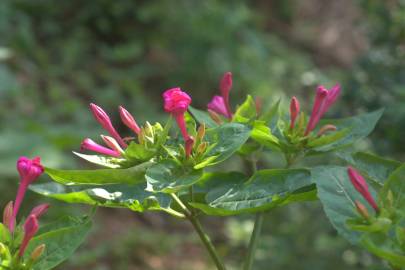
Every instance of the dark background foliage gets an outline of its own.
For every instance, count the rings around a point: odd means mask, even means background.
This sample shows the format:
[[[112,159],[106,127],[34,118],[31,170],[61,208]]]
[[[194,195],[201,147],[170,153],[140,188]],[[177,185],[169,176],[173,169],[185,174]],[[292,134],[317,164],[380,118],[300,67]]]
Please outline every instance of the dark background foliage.
[[[341,117],[385,107],[386,111],[376,130],[370,138],[355,145],[356,149],[370,150],[384,156],[405,160],[405,3],[400,0],[342,0],[338,1],[300,0],[271,1],[251,0],[221,1],[217,0],[143,1],[122,0],[118,1],[102,0],[95,1],[3,0],[0,4],[0,162],[2,205],[13,198],[17,181],[15,162],[19,155],[40,155],[47,166],[70,168],[85,166],[72,156],[71,150],[78,150],[83,137],[96,138],[102,131],[92,119],[88,109],[89,101],[103,106],[117,121],[117,106],[121,104],[128,108],[140,123],[166,119],[162,109],[161,93],[168,88],[179,85],[193,96],[193,106],[203,108],[218,88],[218,81],[224,71],[232,71],[234,75],[233,104],[240,103],[248,92],[261,97],[266,104],[281,98],[286,104],[292,95],[298,96],[304,109],[310,111],[315,86],[322,83],[329,87],[338,82],[342,84],[343,96],[328,116]],[[155,213],[140,215],[118,210],[100,210],[96,216],[96,226],[88,241],[72,259],[58,269],[212,269],[212,265],[188,225],[180,221]],[[382,269],[381,264],[370,255],[350,245],[336,234],[325,218],[318,202],[301,205],[294,205],[269,213],[265,220],[264,232],[257,255],[256,269]],[[250,216],[220,220],[208,218],[204,220],[221,252],[235,269],[240,263],[252,224]],[[88,209],[52,202],[53,207],[47,219],[56,218],[61,212],[79,213]],[[33,203],[43,199],[31,194],[28,201]],[[272,157],[268,157],[262,166],[272,167]],[[226,164],[230,168],[236,167],[232,161]]]

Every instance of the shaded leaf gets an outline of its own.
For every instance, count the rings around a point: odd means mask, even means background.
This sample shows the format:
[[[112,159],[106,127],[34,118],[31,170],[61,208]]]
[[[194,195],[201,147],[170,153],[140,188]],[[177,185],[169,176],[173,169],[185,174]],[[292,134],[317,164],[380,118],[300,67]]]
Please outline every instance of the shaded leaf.
[[[218,124],[214,121],[211,118],[207,112],[194,108],[191,106],[189,106],[188,110],[194,117],[197,121],[197,122],[201,124],[203,123],[205,124],[207,128],[213,128],[218,126]]]

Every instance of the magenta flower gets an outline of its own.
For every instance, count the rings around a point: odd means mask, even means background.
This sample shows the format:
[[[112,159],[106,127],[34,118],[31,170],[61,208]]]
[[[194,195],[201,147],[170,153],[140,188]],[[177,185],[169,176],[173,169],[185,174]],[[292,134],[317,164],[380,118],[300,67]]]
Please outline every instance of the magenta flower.
[[[127,145],[121,137],[113,126],[109,117],[103,109],[95,104],[91,103],[90,106],[92,112],[95,118],[110,135],[115,138],[122,147],[127,147]]]
[[[44,214],[46,213],[50,206],[49,204],[42,204],[40,205],[39,205],[33,208],[30,213],[29,216],[33,215],[38,219]]]
[[[119,111],[122,122],[129,128],[134,131],[138,136],[140,132],[141,131],[134,118],[124,107],[120,106],[119,107]]]
[[[37,232],[39,228],[38,220],[36,216],[34,215],[30,215],[26,220],[24,224],[24,236],[22,242],[20,246],[19,255],[21,257],[23,256],[27,246],[30,241],[35,235]]]
[[[300,111],[300,105],[298,100],[295,96],[293,97],[292,98],[290,104],[290,120],[291,118],[290,125],[290,129],[293,129],[295,125],[296,120]]]
[[[341,92],[340,87],[338,84],[328,90],[323,86],[319,86],[317,89],[315,100],[310,118],[304,136],[308,135],[316,126],[322,117],[336,101]]]
[[[192,101],[190,96],[185,92],[184,92],[179,88],[171,88],[173,89],[166,90],[163,94],[164,103],[164,107],[165,111],[171,113],[175,119],[179,127],[183,137],[185,144],[186,156],[189,157],[193,144],[191,141],[191,136],[188,135],[185,122],[184,115]]]
[[[122,155],[118,152],[109,148],[102,146],[98,144],[89,138],[85,138],[81,144],[81,150],[87,150],[91,151],[105,155],[116,157],[120,157],[118,156]]]
[[[208,103],[207,107],[208,109],[224,116],[228,118],[228,114],[226,106],[224,100],[222,96],[217,96],[217,95],[212,98],[212,100]]]
[[[36,157],[31,160],[26,157],[20,157],[17,162],[17,169],[19,173],[20,177],[20,184],[18,189],[13,211],[12,219],[11,219],[9,228],[13,233],[15,225],[15,220],[17,216],[20,207],[25,195],[27,189],[30,184],[37,180],[40,175],[44,172],[44,168],[40,162],[40,157]]]
[[[226,72],[223,76],[220,82],[220,92],[223,98],[225,105],[225,106],[227,113],[227,117],[230,118],[232,117],[232,113],[229,100],[229,94],[232,87],[232,73],[230,72]]]
[[[124,153],[124,150],[123,150],[115,139],[109,136],[101,135],[101,137],[107,146],[112,149],[116,152],[122,154]]]
[[[354,187],[364,198],[374,209],[377,213],[379,212],[379,208],[376,203],[374,199],[369,191],[367,183],[360,173],[353,168],[349,166],[347,171],[351,182]]]

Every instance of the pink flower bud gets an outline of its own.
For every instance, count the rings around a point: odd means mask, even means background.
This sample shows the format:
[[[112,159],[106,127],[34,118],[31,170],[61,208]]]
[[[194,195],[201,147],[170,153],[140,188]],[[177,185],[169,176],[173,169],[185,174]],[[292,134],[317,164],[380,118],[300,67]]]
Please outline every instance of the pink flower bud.
[[[230,72],[226,72],[223,76],[220,82],[220,91],[222,96],[224,100],[225,105],[227,112],[228,119],[232,117],[232,113],[229,101],[229,94],[232,87],[232,73]]]
[[[140,132],[141,131],[134,118],[124,107],[120,106],[119,107],[119,111],[122,122],[129,128],[134,131],[138,136]]]
[[[119,145],[117,141],[113,138],[109,136],[101,135],[101,137],[107,146],[112,149],[116,152],[120,153],[120,154],[124,153],[124,151]]]
[[[333,125],[329,124],[322,126],[319,130],[317,134],[317,137],[319,137],[326,133],[330,131],[336,131],[337,129],[337,127]]]
[[[208,109],[213,111],[226,117],[229,118],[229,116],[226,107],[223,97],[219,96],[214,96],[207,106]]]
[[[3,224],[9,228],[10,228],[10,223],[15,223],[11,221],[13,217],[13,201],[10,201],[6,206],[4,209],[3,216]]]
[[[125,148],[127,145],[121,137],[113,126],[109,117],[103,109],[95,104],[91,103],[90,106],[92,112],[95,118],[110,135],[116,139],[121,146]]]
[[[192,152],[193,147],[195,139],[191,136],[190,136],[186,139],[185,143],[185,147],[186,157],[189,158]]]
[[[337,84],[331,88],[328,92],[328,94],[324,104],[324,107],[323,105],[320,113],[321,117],[326,113],[329,109],[336,101],[340,94],[341,90],[340,86],[341,85]]]
[[[41,217],[42,215],[46,213],[50,206],[49,204],[43,204],[39,205],[33,208],[30,213],[29,216],[34,215],[37,219]]]
[[[184,92],[179,88],[171,88],[173,89],[166,90],[163,94],[164,103],[164,107],[165,111],[171,113],[175,115],[179,114],[183,114],[187,111],[188,107],[191,103],[191,97],[185,92]]]
[[[296,120],[300,111],[300,105],[298,100],[295,96],[293,97],[292,98],[290,104],[290,120],[291,118],[290,125],[290,129],[293,129],[295,125]]]
[[[304,134],[305,136],[309,134],[316,126],[320,119],[320,110],[327,96],[328,92],[323,86],[319,86],[317,89],[316,95],[312,111],[306,130]]]
[[[38,260],[42,255],[44,252],[46,248],[46,245],[44,244],[40,244],[42,245],[37,246],[33,251],[30,256],[31,258],[34,262]]]
[[[369,220],[370,217],[367,209],[362,203],[356,200],[355,203],[356,209],[357,211],[364,219]]]
[[[213,121],[220,125],[220,124],[224,123],[223,122],[217,113],[209,109],[208,108],[208,112],[210,116]]]
[[[29,241],[34,237],[37,232],[39,228],[39,226],[37,218],[35,215],[30,215],[26,220],[24,224],[24,236],[22,242],[20,246],[19,255],[21,258],[24,254],[25,250],[28,245]]]
[[[44,168],[40,162],[40,157],[36,157],[31,160],[26,157],[20,157],[17,162],[17,169],[20,175],[20,183],[15,201],[12,218],[10,222],[10,226],[9,228],[12,233],[14,231],[15,223],[16,218],[20,207],[25,195],[27,189],[30,184],[37,180],[40,175],[44,172]]]
[[[120,153],[116,151],[105,147],[98,144],[89,138],[85,138],[81,144],[81,150],[87,150],[91,151],[105,155],[116,157],[120,157]]]
[[[260,97],[255,97],[255,101],[256,113],[257,116],[260,115],[262,109],[263,103],[263,99]]]
[[[379,209],[374,199],[369,191],[367,183],[363,177],[353,168],[349,166],[348,169],[348,174],[351,182],[354,187],[364,198],[374,209],[378,214],[379,210]]]

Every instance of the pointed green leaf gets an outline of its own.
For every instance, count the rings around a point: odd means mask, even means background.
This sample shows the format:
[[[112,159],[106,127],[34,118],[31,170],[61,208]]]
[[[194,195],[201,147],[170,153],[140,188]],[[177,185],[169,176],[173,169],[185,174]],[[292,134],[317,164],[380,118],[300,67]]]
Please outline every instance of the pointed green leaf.
[[[388,192],[392,192],[393,196],[393,207],[400,211],[405,218],[405,164],[401,166],[390,175],[388,179],[385,183],[382,190],[381,191],[381,197],[383,200],[387,200]]]
[[[237,109],[232,119],[233,122],[243,123],[247,123],[256,118],[257,114],[256,108],[256,104],[252,96],[248,95],[246,99]]]
[[[120,183],[133,184],[142,182],[145,180],[144,176],[146,169],[150,167],[154,163],[146,162],[126,169],[110,169],[88,170],[61,170],[46,168],[45,171],[54,181],[64,184],[72,185],[73,184],[113,184]]]
[[[197,121],[197,122],[201,124],[203,123],[205,124],[207,128],[213,128],[218,126],[218,124],[214,121],[211,118],[207,112],[194,108],[191,106],[189,106],[188,110],[194,117]]]
[[[146,172],[146,178],[148,185],[148,190],[158,192],[173,193],[190,186],[197,182],[201,178],[202,174],[202,170],[196,170],[179,164],[172,160],[165,160],[156,164],[149,168]]]
[[[133,185],[114,184],[110,185],[101,185],[93,186],[85,185],[67,186],[52,182],[32,185],[30,189],[39,194],[69,203],[80,203],[105,207],[112,207],[127,208],[139,212],[143,212],[147,210],[162,210],[164,211],[170,208],[171,199],[168,195],[162,194],[156,194],[146,191],[146,183],[141,183]]]
[[[248,126],[238,123],[228,123],[215,128],[206,130],[206,139],[210,145],[209,150],[205,154],[202,162],[194,166],[195,169],[199,169],[222,162],[228,158],[242,146],[248,139],[250,135],[251,130]]]
[[[261,170],[256,173],[246,182],[238,184],[233,184],[217,187],[208,192],[206,196],[206,203],[190,203],[194,207],[200,209],[207,214],[212,215],[235,215],[245,213],[252,213],[260,211],[264,211],[293,202],[298,201],[314,200],[316,197],[314,186],[311,181],[310,172],[305,169],[279,169],[275,170]]]
[[[251,135],[252,139],[265,146],[276,151],[280,151],[280,143],[278,138],[271,133],[271,129],[270,128],[266,126],[264,122],[255,121]]]
[[[74,154],[79,157],[87,161],[97,165],[103,166],[109,168],[119,168],[122,166],[119,164],[126,160],[124,159],[120,159],[112,157],[105,156],[99,155],[89,155],[76,152],[73,151]]]

